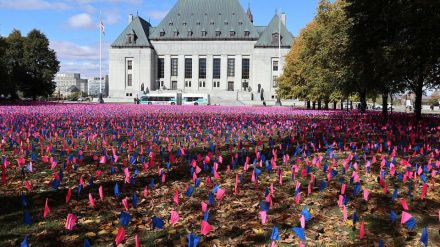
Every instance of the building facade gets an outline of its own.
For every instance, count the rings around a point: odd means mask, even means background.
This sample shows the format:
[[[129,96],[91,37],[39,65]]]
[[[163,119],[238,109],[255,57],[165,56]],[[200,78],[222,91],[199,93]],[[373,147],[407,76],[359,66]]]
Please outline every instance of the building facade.
[[[88,80],[88,95],[96,97],[99,96],[100,90],[102,90],[103,97],[107,97],[109,93],[108,91],[109,87],[109,77],[107,74],[106,76],[102,78],[102,83],[101,85],[101,80],[97,77]]]
[[[56,96],[62,97],[66,97],[74,93],[87,93],[88,91],[88,80],[86,79],[82,79],[79,73],[67,73],[65,74],[58,74],[56,75],[54,80],[56,84],[56,88],[54,92],[55,97]]]
[[[137,97],[145,91],[168,90],[174,90],[186,92],[203,92],[213,95],[238,91],[242,91],[259,93],[263,91],[265,97],[274,96],[277,88],[276,78],[280,75],[284,61],[293,41],[293,36],[286,28],[286,14],[275,15],[267,26],[255,26],[250,8],[245,12],[238,0],[179,0],[157,27],[152,27],[150,23],[139,17],[129,16],[129,24],[112,45],[109,51],[109,95],[114,98]]]

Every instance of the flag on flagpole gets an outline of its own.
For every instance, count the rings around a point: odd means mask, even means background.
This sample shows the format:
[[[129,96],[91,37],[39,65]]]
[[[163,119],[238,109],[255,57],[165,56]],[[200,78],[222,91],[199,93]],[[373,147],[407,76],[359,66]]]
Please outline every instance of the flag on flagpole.
[[[101,16],[100,19],[100,27],[101,31],[103,34],[104,36],[105,34],[105,26],[103,22]]]

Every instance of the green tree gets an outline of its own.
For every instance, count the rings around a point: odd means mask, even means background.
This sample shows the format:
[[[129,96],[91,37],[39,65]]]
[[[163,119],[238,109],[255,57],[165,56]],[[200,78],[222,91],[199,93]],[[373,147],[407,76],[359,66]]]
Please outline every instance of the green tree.
[[[298,38],[295,39],[293,46],[286,60],[287,64],[281,77],[278,92],[281,97],[294,97],[309,101],[318,102],[324,101],[326,108],[330,101],[338,101],[345,97],[349,96],[345,92],[341,91],[339,86],[346,85],[350,78],[350,72],[344,61],[348,42],[347,29],[348,21],[345,16],[344,8],[345,2],[340,0],[332,3],[326,0],[322,0],[319,5],[318,14],[310,24],[302,30]]]
[[[10,90],[9,89],[10,82],[6,64],[5,54],[7,49],[7,44],[4,38],[0,36],[0,95],[8,95]]]
[[[383,106],[387,105],[388,94],[403,91],[407,89],[416,94],[415,111],[417,120],[421,118],[421,106],[423,90],[439,84],[440,40],[440,2],[436,0],[373,0],[369,1],[357,0],[345,0],[349,3],[346,8],[346,12],[353,24],[349,30],[351,65],[357,87],[366,91],[373,89],[382,93],[383,97]],[[387,107],[383,107],[385,117],[387,113]]]
[[[406,84],[409,90],[415,93],[416,97],[415,102],[415,113],[417,121],[421,119],[422,99],[424,90],[440,85],[440,1],[434,0],[401,0],[399,8],[400,12],[396,19],[399,18],[398,27],[398,35],[394,44],[398,63],[403,80]]]
[[[19,84],[19,88],[23,93],[25,97],[31,97],[35,100],[38,96],[47,97],[53,93],[55,89],[55,85],[54,78],[59,69],[59,62],[57,59],[56,54],[53,50],[49,48],[49,41],[44,34],[37,30],[32,30],[27,36],[23,44],[23,64],[26,72],[25,75],[25,79],[23,83]]]
[[[13,98],[18,98],[17,92],[18,86],[24,82],[25,78],[25,67],[23,63],[23,44],[25,39],[22,35],[20,31],[14,29],[5,40],[7,44],[7,49],[5,53],[5,58],[4,56],[8,77],[8,94],[11,94]]]

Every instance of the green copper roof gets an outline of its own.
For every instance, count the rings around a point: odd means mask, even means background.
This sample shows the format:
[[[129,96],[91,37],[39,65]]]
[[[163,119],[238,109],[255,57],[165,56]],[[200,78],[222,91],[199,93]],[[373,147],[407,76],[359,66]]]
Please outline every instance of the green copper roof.
[[[238,0],[179,0],[150,36],[150,40],[256,40],[260,37],[257,30],[246,15]]]
[[[112,45],[113,48],[124,47],[124,48],[131,47],[135,48],[140,47],[152,47],[150,42],[148,38],[150,31],[151,26],[148,22],[143,19],[139,17],[133,17],[133,19],[129,25],[126,28],[119,36],[116,40]],[[130,44],[129,39],[131,35],[131,42]]]
[[[262,32],[260,37],[258,41],[255,46],[256,47],[264,48],[265,47],[279,47],[279,43],[278,39],[273,40],[273,34],[278,33],[279,31],[279,23],[280,19],[278,15],[275,15],[271,21],[266,29]],[[293,42],[293,36],[287,29],[285,25],[281,23],[281,47],[286,48],[290,48]]]

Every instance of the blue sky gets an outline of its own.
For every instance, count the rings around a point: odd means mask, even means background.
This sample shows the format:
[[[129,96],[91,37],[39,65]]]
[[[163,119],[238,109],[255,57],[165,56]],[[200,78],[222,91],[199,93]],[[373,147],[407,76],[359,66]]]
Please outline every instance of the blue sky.
[[[138,14],[146,20],[150,20],[153,26],[157,25],[177,0],[0,0],[0,35],[6,36],[15,28],[21,30],[24,36],[32,29],[37,28],[47,35],[51,43],[51,47],[56,51],[61,64],[61,72],[80,72],[84,78],[99,75],[99,31],[97,27],[100,10],[107,34],[103,37],[103,70],[106,74],[108,70],[108,48],[111,44],[127,25],[129,13]],[[296,36],[305,25],[312,20],[319,0],[251,0],[251,8],[253,12],[255,25],[267,25],[275,13],[276,9],[281,8],[287,15],[287,28]],[[239,0],[246,10],[248,4],[248,0]]]

